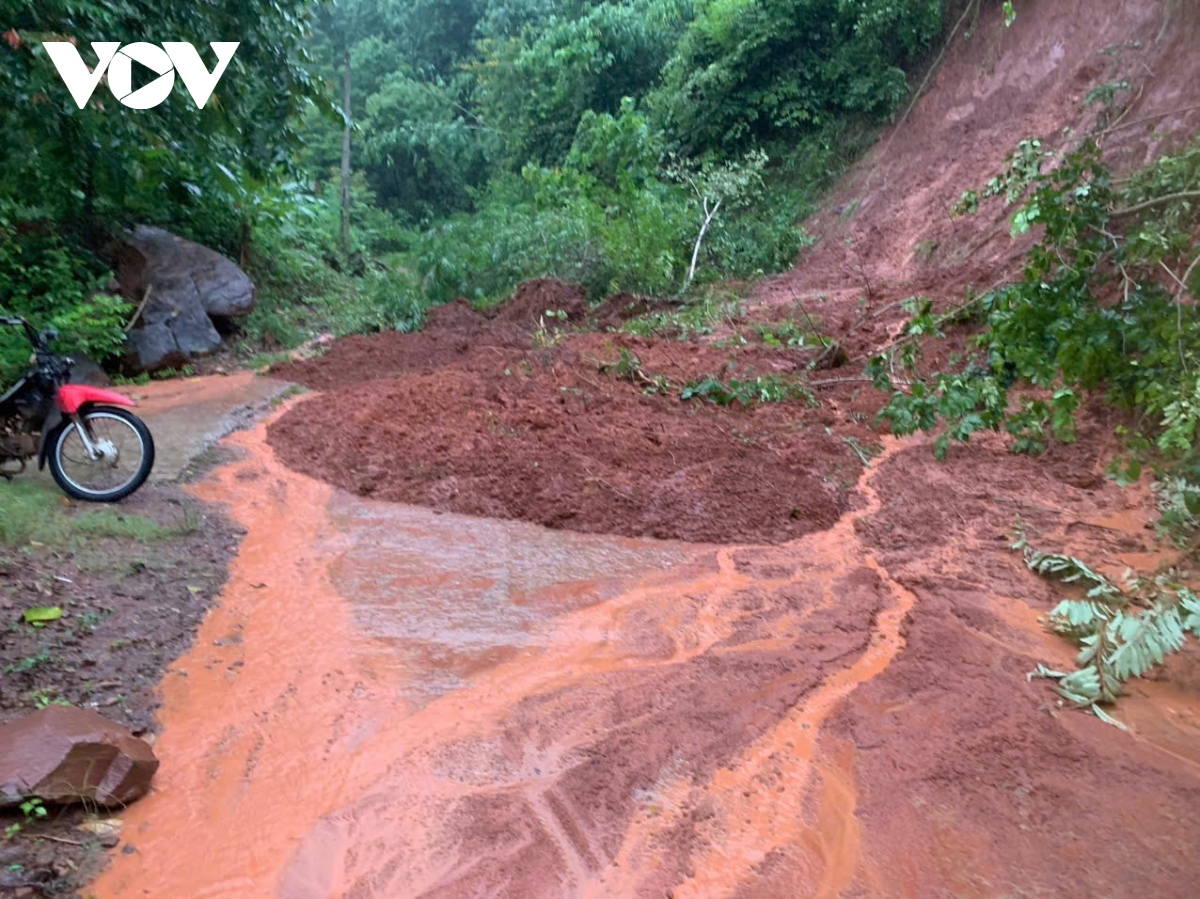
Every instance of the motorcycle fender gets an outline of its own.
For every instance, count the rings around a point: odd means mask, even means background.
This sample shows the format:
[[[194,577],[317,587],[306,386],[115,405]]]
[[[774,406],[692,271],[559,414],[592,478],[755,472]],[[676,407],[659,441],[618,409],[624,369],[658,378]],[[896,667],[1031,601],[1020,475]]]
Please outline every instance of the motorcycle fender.
[[[61,411],[69,415],[75,414],[83,405],[91,403],[100,403],[130,407],[136,405],[133,400],[115,392],[86,385],[73,385],[62,385],[58,390],[58,405]]]
[[[63,422],[63,414],[58,408],[54,408],[47,418],[43,426],[39,441],[38,452],[38,467],[39,471],[44,469],[48,456],[50,435],[54,433]]]

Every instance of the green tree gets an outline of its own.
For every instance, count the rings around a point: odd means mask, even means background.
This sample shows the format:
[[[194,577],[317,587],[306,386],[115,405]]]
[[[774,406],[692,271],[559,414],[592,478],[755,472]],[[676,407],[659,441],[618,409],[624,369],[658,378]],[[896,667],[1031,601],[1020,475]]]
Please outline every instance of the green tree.
[[[551,19],[542,29],[483,44],[484,60],[472,69],[479,82],[477,97],[482,121],[506,135],[506,154],[510,166],[518,170],[523,164],[555,165],[561,163],[572,143],[581,117],[587,112],[616,114],[624,97],[640,98],[658,82],[660,72],[684,27],[690,4],[679,0],[631,0],[625,3],[601,3],[574,19]]]
[[[848,114],[885,117],[894,111],[908,91],[904,68],[914,62],[942,29],[944,0],[700,0],[695,17],[664,71],[664,85],[654,96],[654,108],[686,153],[697,154],[713,148],[735,150],[757,141],[792,138],[819,128],[832,118]]]

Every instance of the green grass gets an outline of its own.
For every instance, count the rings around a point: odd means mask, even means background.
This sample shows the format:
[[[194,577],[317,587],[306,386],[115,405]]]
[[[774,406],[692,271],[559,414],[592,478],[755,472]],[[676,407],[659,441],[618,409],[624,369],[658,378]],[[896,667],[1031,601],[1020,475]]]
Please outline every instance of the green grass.
[[[309,390],[302,385],[296,384],[291,384],[277,395],[270,400],[270,408],[275,409],[282,405],[292,398],[306,394]]]
[[[292,353],[284,351],[285,352],[258,352],[246,359],[243,364],[247,368],[254,371],[261,371],[269,368],[275,365],[291,361],[292,357]]]
[[[80,538],[91,539],[116,538],[145,542],[161,539],[171,535],[171,530],[146,517],[123,512],[115,507],[84,507],[68,500],[52,485],[30,479],[17,479],[11,482],[0,481],[0,545],[15,547],[36,543],[65,548]]]

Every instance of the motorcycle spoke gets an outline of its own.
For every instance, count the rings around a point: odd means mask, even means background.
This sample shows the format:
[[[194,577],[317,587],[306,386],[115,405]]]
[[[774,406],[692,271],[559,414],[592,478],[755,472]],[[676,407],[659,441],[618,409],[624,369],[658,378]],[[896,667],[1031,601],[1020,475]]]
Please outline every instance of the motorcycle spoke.
[[[114,491],[129,483],[140,468],[145,450],[140,437],[134,429],[122,419],[101,414],[89,415],[87,420],[90,442],[99,450],[109,450],[96,459],[90,458],[76,424],[72,425],[59,446],[59,459],[65,476],[83,490],[93,493]]]

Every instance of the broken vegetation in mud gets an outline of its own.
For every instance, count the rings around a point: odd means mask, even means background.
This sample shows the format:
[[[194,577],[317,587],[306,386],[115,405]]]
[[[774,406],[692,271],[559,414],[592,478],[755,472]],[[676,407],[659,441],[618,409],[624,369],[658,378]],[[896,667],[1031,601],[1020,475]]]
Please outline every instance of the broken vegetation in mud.
[[[152,740],[158,683],[167,668],[192,642],[196,627],[225,581],[227,566],[236,549],[238,533],[221,515],[172,487],[151,484],[118,506],[97,508],[67,501],[52,484],[31,476],[0,484],[0,615],[5,634],[0,642],[0,720],[8,720],[54,703],[92,709]],[[119,828],[103,824],[107,817],[95,808],[38,806],[27,813],[20,808],[0,814],[7,837],[0,842],[0,893],[29,884],[44,892],[70,892],[89,879],[103,862],[102,848],[115,844]]]
[[[609,317],[628,300],[618,297],[591,314],[568,286],[540,281],[488,316],[456,304],[435,311],[425,331],[415,335],[382,335],[370,341],[343,341],[323,358],[282,367],[277,373],[313,387],[339,385],[336,403],[321,396],[299,404],[269,429],[272,444],[284,462],[358,494],[475,515],[520,519],[571,530],[711,542],[781,542],[831,525],[846,510],[863,458],[844,441],[875,442],[865,415],[847,420],[818,403],[801,379],[816,350],[757,345],[727,347],[585,330],[585,322]],[[563,310],[554,341],[530,338],[546,328],[545,309]]]
[[[1107,723],[1125,727],[1100,708],[1098,703],[1114,704],[1123,691],[1122,684],[1133,677],[1143,677],[1153,668],[1163,664],[1168,655],[1183,650],[1188,634],[1200,638],[1200,597],[1189,587],[1178,581],[1179,573],[1173,570],[1146,579],[1126,569],[1123,589],[1073,556],[1039,551],[1029,545],[1023,532],[1012,548],[1022,551],[1029,569],[1067,584],[1078,584],[1084,597],[1063,599],[1045,619],[1051,630],[1080,644],[1079,669],[1069,674],[1040,665],[1031,675],[1055,680],[1055,692],[1076,706],[1089,709]]]

